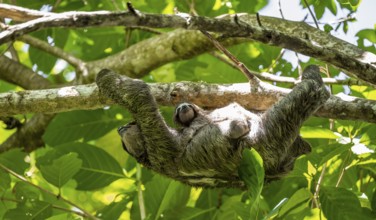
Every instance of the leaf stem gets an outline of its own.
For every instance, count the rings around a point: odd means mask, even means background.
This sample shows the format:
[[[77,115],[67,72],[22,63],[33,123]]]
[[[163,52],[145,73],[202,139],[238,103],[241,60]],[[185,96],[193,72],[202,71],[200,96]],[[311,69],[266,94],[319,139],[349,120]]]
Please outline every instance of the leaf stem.
[[[241,62],[233,55],[232,55],[230,51],[229,51],[219,42],[208,32],[204,30],[200,30],[213,44],[216,48],[226,55],[236,66],[247,78],[249,81],[257,83],[259,82],[258,78]]]
[[[141,219],[142,220],[146,219],[145,203],[144,202],[142,188],[141,176],[142,172],[141,165],[137,163],[136,172],[137,187],[138,195],[139,206]]]
[[[75,214],[83,217],[88,217],[85,214],[79,211],[74,210],[54,205],[52,205],[52,208]],[[1,197],[0,196],[0,201],[6,201],[10,202],[19,203],[23,202],[23,201],[11,198]]]
[[[312,204],[312,208],[316,207],[319,208],[320,206],[319,202],[318,201],[319,193],[321,184],[324,177],[326,170],[327,164],[326,162],[323,166],[321,173],[316,186],[314,195]]]
[[[336,187],[338,187],[343,177],[344,173],[346,169],[345,164],[346,164],[348,159],[349,159],[351,152],[351,150],[349,150],[344,160],[341,168],[341,172],[339,176],[338,180],[336,184]]]
[[[304,0],[304,2],[309,12],[313,19],[317,29],[320,29],[316,18],[309,6],[306,0]]]

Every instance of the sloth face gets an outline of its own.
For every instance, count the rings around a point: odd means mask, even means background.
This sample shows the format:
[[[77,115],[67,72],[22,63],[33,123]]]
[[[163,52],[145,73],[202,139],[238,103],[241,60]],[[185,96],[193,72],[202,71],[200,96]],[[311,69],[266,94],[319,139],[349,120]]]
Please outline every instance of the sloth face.
[[[121,137],[123,148],[126,151],[131,155],[137,158],[141,157],[141,155],[145,153],[145,151],[143,147],[143,144],[141,134],[139,129],[136,123],[132,122],[118,128],[118,132]]]
[[[185,127],[188,127],[192,121],[196,118],[197,114],[197,112],[195,108],[192,104],[186,103],[182,103],[176,107],[174,115],[174,122],[178,124]]]

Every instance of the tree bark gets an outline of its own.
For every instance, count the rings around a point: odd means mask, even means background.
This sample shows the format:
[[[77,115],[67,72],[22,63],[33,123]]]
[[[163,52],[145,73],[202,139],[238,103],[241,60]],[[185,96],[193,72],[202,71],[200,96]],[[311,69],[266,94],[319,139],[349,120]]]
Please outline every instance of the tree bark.
[[[334,65],[349,74],[372,84],[376,86],[376,55],[362,50],[356,46],[334,37],[329,34],[312,27],[302,22],[289,21],[265,16],[259,16],[259,20],[255,15],[244,14],[230,15],[219,18],[210,18],[198,16],[191,16],[151,14],[144,13],[136,14],[132,12],[114,12],[100,11],[98,12],[81,12],[49,13],[42,17],[10,27],[0,33],[0,44],[7,42],[25,34],[45,28],[60,27],[79,27],[102,26],[140,26],[156,28],[183,28],[191,30],[202,30],[220,33],[225,37],[241,37],[259,41],[264,43],[289,49]],[[9,9],[9,5],[0,4],[0,9],[5,10],[5,6]]]
[[[233,102],[237,102],[248,110],[257,111],[265,111],[291,91],[277,87],[264,83],[258,88],[251,89],[249,83],[227,84],[214,84],[187,82],[178,82],[176,83],[157,83],[149,84],[153,95],[156,99],[159,105],[172,106],[182,102],[191,102],[208,109],[220,108]],[[4,93],[0,94],[0,116],[5,116],[30,113],[53,113],[77,110],[86,110],[100,108],[114,103],[108,99],[99,96],[97,87],[94,83],[87,85],[73,86],[54,89],[14,92]],[[316,112],[316,116],[328,118],[365,121],[365,122],[376,123],[376,112],[374,108],[376,101],[357,98],[345,95],[337,95],[330,98],[323,107]]]

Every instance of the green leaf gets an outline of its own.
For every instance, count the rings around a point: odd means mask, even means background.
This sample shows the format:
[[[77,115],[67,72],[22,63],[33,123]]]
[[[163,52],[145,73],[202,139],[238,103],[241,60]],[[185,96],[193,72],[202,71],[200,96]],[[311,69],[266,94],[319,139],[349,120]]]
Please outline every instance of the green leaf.
[[[199,208],[193,207],[189,207],[185,206],[177,209],[171,209],[167,211],[164,215],[163,219],[170,220],[180,219],[183,220],[194,220],[199,218],[208,213],[216,209],[215,207],[209,209],[205,209],[205,210]]]
[[[27,220],[44,220],[52,216],[52,205],[48,203],[41,201],[32,201],[34,202],[23,203],[18,205],[17,208],[8,210],[5,214],[4,216],[4,220],[14,220],[18,219]]]
[[[364,29],[360,31],[355,35],[361,39],[366,39],[373,43],[376,43],[376,30],[374,29]]]
[[[336,144],[328,145],[324,145],[320,146],[315,150],[319,155],[321,159],[319,163],[318,164],[319,166],[325,163],[329,160],[335,157],[340,155],[344,152],[348,151],[352,146],[352,144],[346,144],[346,145],[335,143]]]
[[[374,134],[376,133],[376,126],[370,126],[366,131],[362,133],[362,137],[360,139],[360,143],[362,143],[366,145],[368,145],[372,143],[376,143],[376,138]]]
[[[320,190],[320,201],[323,213],[328,219],[333,220],[340,220],[367,219],[362,213],[361,205],[356,195],[349,191],[343,188],[333,187],[326,187],[322,186]]]
[[[290,214],[284,218],[282,219],[291,220],[303,220],[301,219],[308,220],[320,220],[318,219],[326,220],[321,210],[317,208],[316,208],[307,207],[302,210],[296,213]]]
[[[13,188],[13,192],[15,195],[16,199],[24,201],[25,200],[36,200],[39,198],[40,192],[38,189],[24,182],[17,182]]]
[[[10,185],[11,181],[10,175],[4,171],[0,169],[0,194],[2,194],[6,191],[10,189]]]
[[[101,110],[87,111],[77,111],[61,113],[57,115],[47,128],[43,138],[46,143],[51,146],[55,146],[82,139],[86,142],[90,140],[96,139],[104,135],[111,130],[116,128],[124,123],[124,122],[113,117],[108,116],[105,111],[100,109]]]
[[[245,183],[250,193],[251,200],[255,202],[259,197],[261,193],[263,187],[264,179],[264,175],[263,161],[261,157],[257,152],[257,151],[253,149],[249,150],[250,149],[244,149],[243,152],[243,156],[238,171],[240,177]]]
[[[348,23],[350,22],[343,22],[343,31],[346,35],[347,34],[349,27]]]
[[[301,207],[305,207],[308,200],[310,200],[312,196],[310,192],[307,189],[303,188],[295,192],[288,200],[280,209],[278,216],[281,217],[294,210],[294,209],[298,209]]]
[[[42,71],[47,74],[50,73],[55,64],[57,60],[57,57],[52,55],[51,54],[44,51],[31,46],[29,49],[29,56],[32,63],[37,65],[38,69]],[[42,41],[47,43],[48,38],[51,36],[52,29],[48,29],[46,30],[41,30],[37,32],[31,33],[32,36]]]
[[[336,1],[334,0],[328,0],[323,2],[327,2],[326,3],[327,8],[331,11],[333,15],[336,15],[337,13],[337,8]]]
[[[353,8],[354,7],[357,8],[361,1],[359,0],[349,0],[349,2]]]
[[[78,159],[78,154],[76,153],[71,152],[64,155],[58,158],[53,160],[54,161],[50,164],[44,164],[40,166],[40,170],[42,174],[43,177],[50,183],[59,188],[60,188],[68,182],[80,169],[82,165],[82,160]]]
[[[249,0],[245,1],[237,0],[236,1],[232,0],[233,4],[233,9],[237,12],[255,13],[267,5],[268,1],[262,0]]]
[[[145,185],[144,198],[146,212],[151,215],[151,219],[158,219],[162,215],[169,210],[179,209],[180,208],[185,207],[190,195],[190,187],[184,185],[179,182],[172,180],[166,178],[159,175],[155,175],[153,179]]]
[[[374,190],[371,202],[371,207],[374,213],[375,212],[376,214],[376,190]]]
[[[112,203],[106,206],[100,210],[96,212],[96,217],[98,217],[101,219],[119,219],[119,218],[123,212],[127,209],[126,205],[129,203],[130,199],[130,197],[125,197],[120,201],[116,202],[112,202]]]
[[[4,81],[0,80],[0,92],[7,92],[11,90],[15,90],[17,86],[14,85]],[[5,46],[7,50],[8,48],[9,47],[5,44],[4,44],[0,46],[0,48],[4,46]],[[1,54],[1,50],[0,52]]]
[[[82,164],[81,168],[74,178],[77,182],[77,190],[93,190],[104,187],[108,185],[117,179],[125,177],[123,173],[122,169],[115,159],[112,157],[105,151],[95,146],[83,143],[70,143],[56,147],[55,149],[64,153],[74,152],[78,154],[78,158],[82,160]]]
[[[21,151],[21,149],[17,148],[19,149],[12,149],[3,153],[0,154],[0,164],[4,166],[21,175],[25,174],[24,173],[24,172],[29,165],[25,162],[25,158],[27,155],[26,153]]]
[[[324,30],[326,33],[330,33],[330,30],[331,32],[334,28],[330,25],[329,24],[325,24],[324,26]]]
[[[219,198],[221,193],[219,189],[203,189],[200,194],[199,197],[196,202],[195,207],[204,210],[210,209],[214,207],[216,208],[218,205]],[[202,216],[201,219],[213,219],[213,218],[215,214],[215,210],[212,210]]]
[[[341,4],[348,4],[349,2],[349,0],[339,0],[337,1]]]
[[[217,211],[216,215],[216,219],[220,220],[235,219],[254,219],[256,218],[251,218],[251,211],[250,213],[251,208],[250,205],[245,205],[247,204],[240,202],[241,198],[238,194],[237,196],[233,196],[225,200],[224,204],[221,205],[220,210]],[[257,211],[256,209],[255,212]]]
[[[376,154],[374,153],[367,153],[363,154],[357,155],[358,159],[357,160],[353,160],[351,164],[346,167],[346,169],[348,169],[355,166],[359,166],[360,168],[368,170],[376,174]]]
[[[334,132],[328,129],[317,127],[304,126],[300,128],[300,133],[303,138],[313,138],[318,139],[316,138],[331,139],[337,139],[338,137],[338,136],[334,134]]]

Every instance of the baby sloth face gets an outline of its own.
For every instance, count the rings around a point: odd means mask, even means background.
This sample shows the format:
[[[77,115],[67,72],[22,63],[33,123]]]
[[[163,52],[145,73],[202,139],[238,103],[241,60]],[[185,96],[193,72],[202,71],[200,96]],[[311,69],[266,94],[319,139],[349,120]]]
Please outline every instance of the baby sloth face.
[[[193,105],[189,103],[182,103],[176,107],[174,115],[174,121],[179,125],[184,127],[188,127],[192,121],[196,118],[197,114],[197,112],[194,105]]]

